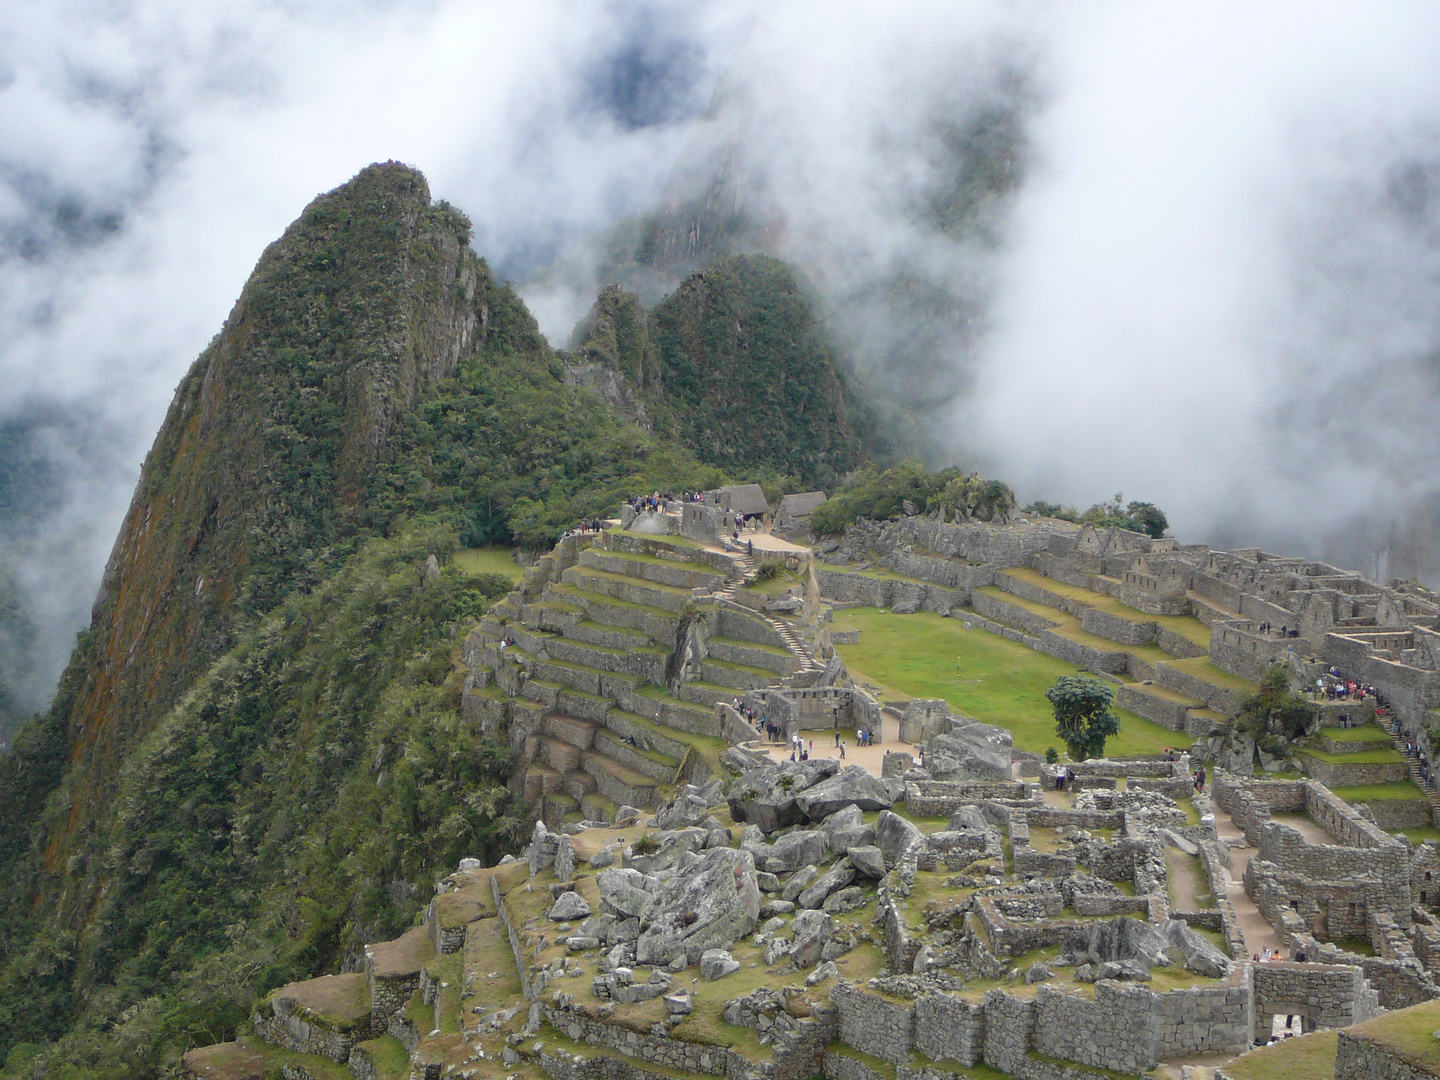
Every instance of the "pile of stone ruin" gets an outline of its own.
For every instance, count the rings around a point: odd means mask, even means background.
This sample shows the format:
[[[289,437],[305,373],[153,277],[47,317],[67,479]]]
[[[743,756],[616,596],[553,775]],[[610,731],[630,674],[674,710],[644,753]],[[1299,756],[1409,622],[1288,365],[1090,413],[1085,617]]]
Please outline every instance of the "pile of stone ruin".
[[[1440,954],[1433,852],[1385,834],[1314,781],[1268,781],[1217,773],[1216,797],[1268,859],[1251,859],[1244,886],[1287,944],[1310,946],[1307,964],[1252,964],[1228,897],[1229,850],[1209,820],[1195,825],[1175,800],[1188,794],[1190,760],[1089,763],[1066,806],[1045,801],[1036,781],[1012,778],[1010,736],[931,703],[916,703],[901,727],[927,744],[926,771],[893,754],[880,778],[831,759],[786,763],[735,745],[709,770],[684,756],[680,790],[656,784],[650,806],[574,797],[606,815],[538,823],[523,856],[486,869],[470,860],[441,882],[421,924],[399,940],[370,946],[358,970],[279,988],[256,1008],[253,1037],[188,1054],[191,1076],[331,1076],[338,1062],[357,1076],[631,1078],[680,1076],[938,1080],[975,1064],[1042,1080],[1091,1080],[1099,1068],[1132,1075],[1168,1059],[1244,1051],[1277,1007],[1297,1005],[1310,1027],[1348,1027],[1385,1009],[1440,995],[1430,971]],[[1263,632],[1248,650],[1244,612],[1296,611],[1309,664],[1344,655],[1346,668],[1387,691],[1401,717],[1436,706],[1433,596],[1258,553],[1218,553],[1047,523],[953,525],[916,518],[876,528],[864,523],[824,555],[836,563],[864,558],[898,575],[863,579],[885,606],[959,614],[981,586],[1003,584],[1005,566],[1025,566],[1165,615],[1207,609],[1220,646],[1210,656],[1217,667],[1252,679],[1275,651]],[[704,628],[686,614],[639,631],[690,651],[645,727],[624,728],[641,702],[622,679],[599,692],[547,688],[547,674],[586,666],[500,654],[507,620],[572,641],[569,604],[596,603],[599,561],[583,589],[563,577],[583,551],[576,548],[541,568],[475,642],[469,661],[505,693],[472,698],[471,717],[501,737],[523,716],[522,750],[541,754],[557,706],[598,709],[593,729],[658,733],[715,689],[703,678]],[[852,711],[873,707],[840,673],[797,656],[767,685],[735,689],[799,716],[818,689],[832,688]],[[1361,957],[1317,938],[1295,895],[1322,893],[1368,931],[1375,956]],[[1199,910],[1171,910],[1166,850],[1196,861],[1212,900]],[[1354,839],[1318,852],[1272,814],[1299,808]],[[714,636],[734,641],[741,618],[752,633],[767,612],[734,612],[720,589],[709,592]],[[818,573],[825,592],[844,604],[856,577],[843,565]],[[543,763],[533,771],[537,811],[549,804]],[[712,702],[717,728],[742,742],[723,706]],[[586,776],[627,776],[595,756]]]
[[[403,938],[367,948],[362,970],[279,988],[256,1009],[252,1039],[191,1052],[185,1061],[190,1076],[246,1076],[232,1067],[244,1055],[289,1077],[323,1077],[340,1062],[365,1079],[398,1054],[407,1076],[633,1078],[703,1075],[801,1080],[814,1076],[935,1078],[978,1063],[1021,1077],[1093,1077],[1096,1067],[1132,1075],[1170,1058],[1243,1052],[1279,1002],[1304,1002],[1313,1026],[1349,1026],[1374,1015],[1382,1007],[1358,960],[1333,950],[1306,964],[1251,964],[1225,896],[1224,848],[1210,823],[1194,825],[1165,788],[1186,781],[1186,761],[1157,776],[1157,763],[1095,763],[1096,775],[1128,776],[1124,789],[1080,790],[1066,807],[1046,802],[1035,782],[930,781],[918,770],[883,780],[828,759],[784,763],[735,747],[724,758],[731,780],[687,786],[654,813],[615,823],[572,823],[555,832],[538,822],[523,856],[486,869],[471,860],[441,882],[421,924]],[[1200,858],[1221,903],[1191,912],[1170,909],[1166,847]]]

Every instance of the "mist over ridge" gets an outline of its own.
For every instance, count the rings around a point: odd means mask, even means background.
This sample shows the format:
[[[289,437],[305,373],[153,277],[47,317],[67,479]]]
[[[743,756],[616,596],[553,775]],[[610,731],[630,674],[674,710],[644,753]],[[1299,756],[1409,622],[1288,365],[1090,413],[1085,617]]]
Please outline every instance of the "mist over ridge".
[[[0,417],[46,496],[21,498],[0,525],[19,595],[46,632],[20,653],[27,708],[40,706],[88,609],[142,458],[180,376],[216,330],[261,250],[316,192],[334,187],[372,160],[404,159],[476,222],[474,248],[521,289],[557,346],[608,279],[662,293],[723,250],[765,250],[796,263],[822,297],[833,336],[861,379],[917,419],[933,462],[963,461],[1010,480],[1022,496],[1088,504],[1117,490],[1164,505],[1180,537],[1314,553],[1375,573],[1435,573],[1436,353],[1440,346],[1440,28],[1420,4],[1149,7],[910,3],[767,6],[738,2],[504,6],[406,2],[350,9],[324,3],[90,7],[67,3],[0,15]],[[635,258],[647,227],[656,246]]]

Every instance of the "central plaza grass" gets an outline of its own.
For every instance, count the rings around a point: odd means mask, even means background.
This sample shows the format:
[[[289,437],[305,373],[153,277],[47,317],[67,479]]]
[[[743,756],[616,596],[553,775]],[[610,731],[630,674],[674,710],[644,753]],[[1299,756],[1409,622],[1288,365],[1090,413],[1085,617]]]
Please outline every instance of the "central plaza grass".
[[[1224,1072],[1233,1080],[1329,1080],[1333,1077],[1338,1035],[1333,1029],[1295,1037],[1267,1047],[1256,1049],[1224,1066]]]
[[[835,612],[835,630],[860,630],[859,642],[836,647],[857,683],[871,683],[882,689],[881,699],[942,698],[958,711],[1012,731],[1016,749],[1042,753],[1051,746],[1062,749],[1045,692],[1060,676],[1077,674],[1075,666],[983,630],[966,630],[962,619],[943,618],[933,613],[897,615],[872,608],[856,608]],[[1185,740],[1183,736],[1120,709],[1120,733],[1107,742],[1106,750],[1111,756],[1155,753]]]

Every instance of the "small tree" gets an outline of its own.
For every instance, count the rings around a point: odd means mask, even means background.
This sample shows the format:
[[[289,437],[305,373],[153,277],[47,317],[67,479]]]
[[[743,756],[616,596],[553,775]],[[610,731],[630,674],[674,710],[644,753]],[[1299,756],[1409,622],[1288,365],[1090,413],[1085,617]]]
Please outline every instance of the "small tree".
[[[1237,717],[1237,729],[1267,744],[1267,749],[1273,749],[1273,737],[1297,739],[1305,735],[1316,715],[1316,709],[1301,695],[1291,690],[1289,672],[1284,663],[1276,663],[1269,667],[1260,680],[1258,693],[1242,699]]]
[[[1045,693],[1053,708],[1057,733],[1065,743],[1073,760],[1079,761],[1103,755],[1106,739],[1119,732],[1119,720],[1111,710],[1114,695],[1109,686],[1099,680],[1083,677],[1063,676]]]

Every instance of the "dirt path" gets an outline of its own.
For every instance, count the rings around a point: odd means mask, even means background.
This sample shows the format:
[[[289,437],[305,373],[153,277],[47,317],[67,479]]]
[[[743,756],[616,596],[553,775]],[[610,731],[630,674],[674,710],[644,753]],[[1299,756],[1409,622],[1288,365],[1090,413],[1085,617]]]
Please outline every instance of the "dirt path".
[[[1256,849],[1245,845],[1243,834],[1229,814],[1216,805],[1212,805],[1218,835],[1222,843],[1238,840],[1238,844],[1230,843],[1231,864],[1227,891],[1248,950],[1253,956],[1266,948],[1282,952],[1282,944],[1272,927],[1245,893],[1243,886],[1243,876],[1251,858],[1257,854]]]
[[[1167,870],[1175,911],[1195,911],[1199,909],[1194,870],[1195,857],[1187,855],[1182,850],[1166,845],[1165,852]]]

